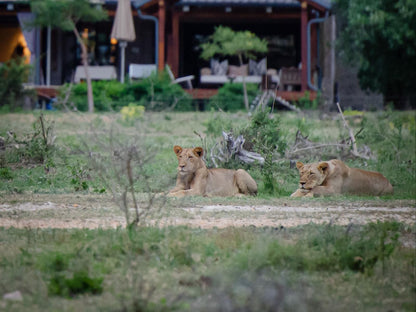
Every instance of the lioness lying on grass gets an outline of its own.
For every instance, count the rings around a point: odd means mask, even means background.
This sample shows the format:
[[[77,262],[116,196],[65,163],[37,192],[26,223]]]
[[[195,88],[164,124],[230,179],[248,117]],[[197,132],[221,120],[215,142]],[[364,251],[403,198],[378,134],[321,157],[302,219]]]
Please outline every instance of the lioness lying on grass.
[[[174,151],[178,159],[178,170],[176,187],[171,190],[168,195],[178,197],[198,195],[203,196],[228,196],[257,195],[257,184],[249,174],[243,169],[234,170],[217,168],[208,170],[202,158],[204,150],[200,147],[192,148],[183,148],[179,146],[174,146]]]
[[[300,175],[299,189],[294,192],[290,197],[307,197],[342,194],[371,195],[384,195],[393,193],[393,188],[389,181],[381,173],[352,168],[348,167],[345,163],[340,160],[335,159],[329,161],[316,163],[306,164],[298,161],[296,165],[299,171]]]

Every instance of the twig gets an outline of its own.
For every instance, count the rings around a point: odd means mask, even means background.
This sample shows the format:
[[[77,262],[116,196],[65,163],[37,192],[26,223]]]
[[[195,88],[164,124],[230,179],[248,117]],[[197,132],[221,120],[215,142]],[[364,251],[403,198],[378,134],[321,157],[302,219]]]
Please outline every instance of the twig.
[[[132,152],[134,152],[130,149],[127,154],[126,167],[128,178],[129,183],[130,191],[131,192],[135,208],[136,214],[135,224],[138,224],[139,222],[140,215],[139,214],[139,210],[135,196],[134,187],[134,183],[131,165],[132,156]]]
[[[350,147],[347,144],[331,143],[328,144],[321,144],[307,147],[293,150],[293,151],[290,152],[295,154],[295,153],[303,151],[312,149],[316,149],[326,147]]]
[[[45,147],[47,147],[48,143],[47,141],[47,137],[44,124],[44,120],[43,113],[41,113],[39,118],[41,126],[42,131],[42,135],[44,140]]]
[[[351,128],[349,127],[347,122],[344,116],[341,108],[339,102],[336,103],[339,111],[344,123],[344,127],[348,130],[351,140],[351,142],[353,150],[353,154],[359,156],[358,151],[356,146],[356,142],[354,134]]]
[[[67,104],[68,101],[71,93],[71,90],[73,85],[74,84],[70,83],[68,89],[66,90],[65,97],[62,102],[62,104],[66,111],[70,111],[69,110],[66,104]]]

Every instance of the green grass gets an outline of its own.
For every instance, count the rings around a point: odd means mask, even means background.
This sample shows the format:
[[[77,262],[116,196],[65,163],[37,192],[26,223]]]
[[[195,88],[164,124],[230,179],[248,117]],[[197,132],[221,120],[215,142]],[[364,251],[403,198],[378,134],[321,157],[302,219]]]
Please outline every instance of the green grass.
[[[395,223],[376,223],[363,226],[343,227],[327,225],[323,226],[310,225],[291,229],[257,228],[234,228],[205,230],[180,227],[159,229],[147,227],[128,230],[119,229],[113,230],[0,229],[0,276],[0,288],[2,294],[19,290],[25,299],[21,302],[5,301],[0,303],[9,311],[70,311],[78,309],[96,311],[138,311],[215,311],[226,304],[234,311],[244,308],[254,312],[278,306],[285,311],[313,310],[328,311],[378,311],[383,310],[410,311],[414,308],[415,282],[415,267],[414,250],[401,247],[398,238],[403,234],[414,232],[414,228]]]
[[[414,311],[416,259],[414,248],[402,244],[402,239],[413,242],[416,230],[414,225],[386,222],[362,226],[309,225],[291,228],[265,228],[247,227],[204,230],[184,227],[153,227],[119,228],[112,230],[12,228],[0,228],[0,308],[9,311],[216,311],[227,306],[230,311],[394,311]],[[113,159],[123,159],[127,147],[147,152],[134,154],[134,185],[137,199],[143,207],[147,202],[145,191],[162,192],[174,187],[177,161],[172,149],[174,145],[212,147],[220,138],[220,130],[241,131],[249,126],[250,120],[246,113],[194,112],[179,113],[175,112],[148,113],[134,125],[122,124],[120,115],[115,113],[83,114],[54,112],[45,114],[47,125],[53,125],[56,141],[41,162],[38,154],[45,152],[32,127],[39,117],[38,113],[0,114],[0,136],[8,140],[8,131],[12,131],[20,142],[19,149],[12,147],[0,151],[0,199],[11,204],[30,201],[43,204],[55,193],[65,197],[64,208],[35,211],[1,210],[1,218],[18,220],[52,218],[71,221],[71,209],[76,210],[81,219],[114,216],[114,210],[107,209],[113,185],[117,194],[127,185],[125,179],[115,180],[118,164]],[[255,198],[191,198],[169,201],[163,208],[161,215],[172,213],[176,217],[196,217],[176,208],[221,204],[283,206],[291,202],[303,207],[342,206],[352,201],[364,204],[393,207],[400,202],[413,208],[416,193],[415,112],[388,111],[346,117],[356,132],[363,129],[357,136],[357,146],[367,145],[377,157],[373,160],[346,159],[348,165],[382,172],[394,185],[396,194],[379,198],[348,196],[300,200],[287,197],[297,188],[298,173],[283,156],[275,157],[270,172],[276,187],[272,194],[265,192],[264,174],[258,165],[244,166],[259,184],[259,195]],[[314,110],[302,116],[289,112],[278,112],[280,140],[290,147],[299,128],[310,140],[325,143],[336,142],[348,136],[336,114],[326,119]],[[17,290],[23,294],[23,301],[5,301],[1,296]],[[330,155],[324,153],[318,156],[310,155],[304,162],[327,159]],[[86,197],[83,207],[72,206],[81,195]],[[104,166],[101,173],[92,164],[91,159]],[[226,217],[228,212],[211,212],[217,218]],[[100,174],[107,173],[106,180],[100,179]]]
[[[105,188],[89,163],[88,157],[89,151],[99,153],[108,150],[110,136],[122,148],[128,144],[136,144],[143,150],[154,156],[142,166],[148,176],[153,176],[150,180],[150,189],[157,191],[164,191],[172,186],[175,178],[176,158],[172,151],[173,145],[207,147],[208,151],[221,139],[220,130],[232,130],[237,134],[250,126],[249,116],[241,112],[231,113],[214,112],[160,113],[148,113],[133,126],[128,126],[122,123],[120,114],[107,113],[91,115],[85,114],[67,114],[57,112],[46,114],[46,121],[53,129],[53,133],[56,137],[55,143],[44,161],[39,161],[40,148],[38,139],[32,139],[34,128],[39,114],[8,114],[0,115],[0,136],[8,138],[7,131],[12,131],[18,140],[29,143],[19,149],[8,149],[0,155],[1,178],[0,192],[9,193],[17,192],[62,193],[81,191],[94,192]],[[346,159],[347,164],[364,169],[380,171],[389,179],[395,188],[395,194],[392,198],[415,199],[416,189],[416,139],[415,112],[368,112],[358,116],[346,116],[357,134],[357,147],[369,146],[375,158],[370,160],[360,159]],[[292,146],[298,129],[311,140],[324,143],[333,143],[349,137],[336,113],[332,118],[322,119],[318,112],[308,111],[304,117],[288,112],[276,114],[275,118],[279,118],[279,145]],[[289,196],[297,186],[298,174],[296,169],[291,169],[289,160],[275,155],[273,160],[277,160],[267,172],[272,172],[272,183],[275,183],[273,197]],[[255,178],[259,185],[259,197],[270,196],[264,189],[265,176],[258,165],[249,166],[237,165],[245,167]],[[324,151],[320,154],[300,159],[305,162],[336,157],[336,153]],[[137,191],[145,191],[145,185],[137,181]]]

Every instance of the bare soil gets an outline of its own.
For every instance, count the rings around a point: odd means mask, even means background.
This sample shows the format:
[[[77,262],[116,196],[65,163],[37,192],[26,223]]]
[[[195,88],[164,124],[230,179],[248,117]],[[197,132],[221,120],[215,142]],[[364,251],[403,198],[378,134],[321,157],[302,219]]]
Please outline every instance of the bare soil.
[[[291,227],[311,223],[329,223],[341,225],[346,225],[351,223],[358,224],[381,221],[397,221],[411,225],[416,224],[416,200],[347,200],[343,199],[323,200],[310,199],[306,200],[278,199],[274,200],[232,199],[223,200],[205,198],[188,200],[169,199],[163,206],[157,203],[150,211],[143,211],[142,221],[146,224],[159,226],[178,225],[206,228],[222,228],[231,226],[238,227],[248,226],[265,227]],[[124,227],[126,223],[125,215],[109,195],[37,194],[14,194],[0,196],[0,227],[35,228],[111,228]],[[135,209],[130,209],[129,213],[132,220],[135,214]],[[145,207],[145,195],[141,195],[142,206]]]

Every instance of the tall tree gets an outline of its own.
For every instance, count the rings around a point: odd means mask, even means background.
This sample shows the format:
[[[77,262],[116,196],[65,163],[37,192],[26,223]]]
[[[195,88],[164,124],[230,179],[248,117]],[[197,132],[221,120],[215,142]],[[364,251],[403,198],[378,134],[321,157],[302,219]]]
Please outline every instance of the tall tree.
[[[243,65],[243,58],[255,58],[257,53],[266,53],[268,42],[265,40],[258,37],[253,33],[249,31],[233,31],[230,27],[219,26],[215,28],[214,33],[210,36],[208,41],[200,45],[201,49],[202,49],[201,58],[208,60],[216,55],[233,56],[237,56],[239,60],[240,66]],[[243,78],[243,82],[244,100],[246,109],[249,109],[247,89],[244,77]]]
[[[362,88],[382,93],[387,102],[393,102],[397,108],[416,107],[416,89],[414,85],[416,78],[416,0],[336,0],[336,13],[339,18],[340,26],[340,47],[347,57],[348,61],[352,64],[358,65],[358,77]]]
[[[88,53],[86,41],[80,34],[77,28],[77,23],[81,21],[86,22],[96,22],[106,19],[108,16],[107,12],[101,9],[98,9],[87,0],[33,0],[31,3],[31,9],[35,16],[34,24],[38,26],[47,27],[58,28],[64,31],[72,31],[76,37],[82,51],[81,56],[86,75],[87,89],[88,111],[93,113],[94,107],[92,85],[88,69]]]

